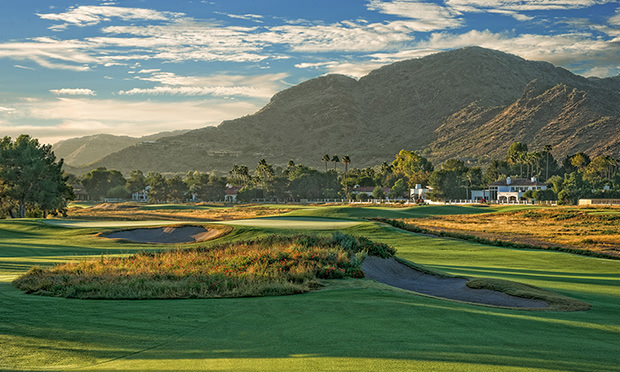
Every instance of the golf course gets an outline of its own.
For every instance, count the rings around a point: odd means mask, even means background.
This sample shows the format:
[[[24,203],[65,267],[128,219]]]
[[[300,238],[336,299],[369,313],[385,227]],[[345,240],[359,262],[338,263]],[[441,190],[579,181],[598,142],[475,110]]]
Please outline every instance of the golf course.
[[[140,220],[114,219],[112,211],[89,219],[86,205],[78,218],[30,219],[0,220],[0,371],[440,371],[620,371],[620,260],[542,249],[522,249],[407,231],[372,218],[415,220],[443,216],[461,216],[511,212],[530,207],[418,206],[405,208],[336,206],[264,206],[259,217],[231,219],[214,219],[198,213],[186,221],[182,218],[195,209],[205,214],[209,207],[188,205],[166,206],[169,219],[146,207],[139,210]],[[525,308],[486,305],[407,290],[367,278],[320,279],[320,287],[295,295],[243,297],[154,299],[83,299],[26,294],[12,283],[35,266],[46,269],[58,264],[116,257],[133,257],[141,252],[181,251],[263,239],[272,235],[329,237],[336,233],[366,238],[396,249],[395,258],[425,272],[442,276],[504,281],[536,288],[589,306],[577,309]],[[205,227],[187,234],[201,234],[221,228],[222,233],[168,244],[134,241],[119,232],[145,233],[142,229],[157,228],[158,235],[187,225]],[[222,207],[217,209],[218,217],[226,212]],[[597,212],[618,214],[616,210]]]

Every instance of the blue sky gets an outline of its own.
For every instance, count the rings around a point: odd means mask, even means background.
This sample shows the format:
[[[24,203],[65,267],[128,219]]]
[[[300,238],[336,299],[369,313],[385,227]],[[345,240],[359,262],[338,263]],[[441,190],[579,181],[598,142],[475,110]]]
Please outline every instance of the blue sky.
[[[199,128],[252,113],[263,107],[276,92],[311,78],[330,73],[339,73],[359,78],[371,70],[393,62],[466,46],[477,45],[509,52],[533,60],[545,60],[585,76],[614,76],[620,74],[620,0],[453,0],[433,1],[411,0],[234,0],[222,1],[118,0],[62,1],[0,1],[0,136],[27,133],[48,144],[66,138],[101,133],[141,136],[167,130]]]

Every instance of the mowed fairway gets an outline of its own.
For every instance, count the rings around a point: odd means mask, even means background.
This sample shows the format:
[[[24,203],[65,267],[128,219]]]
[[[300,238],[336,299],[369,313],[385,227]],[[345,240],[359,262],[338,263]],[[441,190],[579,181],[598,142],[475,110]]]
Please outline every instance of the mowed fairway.
[[[338,207],[299,210],[304,218],[287,218],[260,219],[258,223],[237,225],[232,233],[218,240],[246,239],[272,232],[284,233],[309,232],[315,229],[325,233],[338,230],[391,244],[398,249],[398,256],[435,269],[458,274],[508,279],[534,285],[588,302],[594,306],[590,311],[569,313],[513,310],[477,306],[420,296],[365,280],[334,281],[322,290],[295,296],[224,299],[120,301],[80,300],[26,295],[14,288],[10,281],[33,264],[45,265],[87,256],[130,253],[154,247],[147,244],[119,243],[95,237],[95,233],[111,228],[93,226],[74,228],[52,225],[35,220],[0,222],[0,370],[19,371],[80,370],[88,371],[385,371],[620,371],[620,261],[608,260],[547,251],[508,249],[409,233],[381,224],[354,219],[360,217],[445,213],[456,213],[450,209],[424,207],[419,209],[371,209]]]

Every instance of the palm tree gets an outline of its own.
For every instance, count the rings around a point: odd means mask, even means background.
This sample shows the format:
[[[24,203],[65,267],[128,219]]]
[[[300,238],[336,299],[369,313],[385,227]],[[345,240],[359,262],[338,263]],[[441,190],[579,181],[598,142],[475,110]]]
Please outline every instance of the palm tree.
[[[324,154],[326,155],[323,155],[322,160],[325,164],[325,172],[327,172],[327,166],[328,162],[332,161],[331,160],[330,156],[328,154]]]
[[[544,146],[544,150],[546,153],[546,165],[545,182],[549,177],[548,175],[549,171],[549,158],[550,152],[552,149],[553,148],[552,145],[546,145]]]
[[[334,169],[336,172],[337,168],[337,163],[341,161],[340,160],[338,156],[336,155],[334,155],[331,160],[333,163],[334,161]]]
[[[344,155],[346,156],[343,156],[342,161],[344,163],[345,167],[345,175],[347,174],[348,170],[348,166],[351,162],[350,157],[348,155]]]

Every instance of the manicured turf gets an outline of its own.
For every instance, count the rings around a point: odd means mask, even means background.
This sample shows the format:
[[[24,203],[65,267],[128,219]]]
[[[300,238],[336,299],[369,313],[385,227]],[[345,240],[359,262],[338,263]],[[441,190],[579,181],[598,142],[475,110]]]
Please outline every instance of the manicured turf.
[[[162,371],[185,370],[252,371],[397,371],[414,370],[467,371],[620,371],[620,262],[546,251],[510,249],[417,235],[376,223],[363,223],[343,228],[343,232],[364,236],[393,245],[401,257],[449,273],[514,280],[552,290],[591,303],[594,307],[588,312],[531,312],[475,306],[414,295],[366,280],[348,280],[335,282],[323,290],[296,296],[203,300],[101,301],[42,297],[24,294],[10,285],[10,280],[33,264],[49,264],[90,255],[131,253],[151,246],[144,244],[118,244],[95,237],[96,228],[70,229],[31,221],[0,221],[0,370],[145,370]],[[290,226],[265,228],[239,226],[222,240],[244,239],[262,235],[274,230],[287,234],[308,228]],[[320,217],[352,218],[371,213],[369,209],[347,211],[341,208],[317,209],[306,215]],[[427,213],[424,207],[417,211],[379,209],[375,215]]]
[[[42,221],[46,224],[57,226],[73,228],[102,228],[115,227],[119,228],[128,227],[151,226],[161,226],[166,225],[179,224],[179,221],[167,221],[155,220],[141,221],[101,220],[97,221],[56,219],[54,220],[48,220]]]
[[[335,219],[312,217],[267,217],[261,218],[239,220],[220,222],[223,224],[235,226],[243,226],[275,229],[292,230],[327,230],[342,229],[357,225],[361,223],[360,221],[356,221],[339,219]]]

